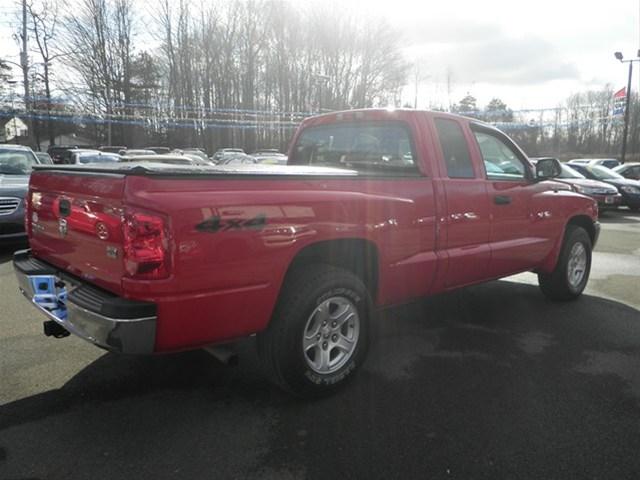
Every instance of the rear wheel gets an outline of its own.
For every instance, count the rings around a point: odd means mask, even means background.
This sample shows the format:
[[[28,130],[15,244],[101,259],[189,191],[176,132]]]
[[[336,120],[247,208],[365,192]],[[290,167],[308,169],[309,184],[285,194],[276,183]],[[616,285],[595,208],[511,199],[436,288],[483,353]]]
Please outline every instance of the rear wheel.
[[[572,300],[581,295],[587,284],[590,272],[592,253],[592,243],[588,234],[583,228],[570,224],[567,228],[559,259],[553,272],[549,274],[538,274],[539,285],[543,293],[552,300]]]
[[[282,388],[298,396],[313,397],[331,393],[349,380],[364,361],[369,345],[371,301],[366,288],[359,278],[346,270],[320,264],[305,267],[304,271],[294,272],[288,276],[269,327],[257,336],[259,353],[272,380]]]

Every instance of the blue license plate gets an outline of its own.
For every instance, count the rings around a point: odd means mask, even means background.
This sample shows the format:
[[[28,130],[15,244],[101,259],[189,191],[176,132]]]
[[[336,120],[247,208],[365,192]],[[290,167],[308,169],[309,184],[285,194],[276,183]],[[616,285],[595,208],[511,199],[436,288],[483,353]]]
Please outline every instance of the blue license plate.
[[[63,283],[56,277],[52,275],[33,275],[29,277],[34,294],[33,301],[51,313],[56,317],[62,320],[67,320],[67,310],[66,305],[67,291]]]

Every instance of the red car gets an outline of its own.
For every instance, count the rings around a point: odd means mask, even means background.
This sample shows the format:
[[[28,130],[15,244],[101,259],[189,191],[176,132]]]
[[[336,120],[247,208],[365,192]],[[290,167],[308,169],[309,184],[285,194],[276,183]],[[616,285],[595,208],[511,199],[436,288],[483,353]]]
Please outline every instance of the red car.
[[[26,221],[32,249],[15,254],[14,266],[22,292],[49,318],[45,332],[60,337],[70,332],[105,349],[126,353],[147,354],[186,350],[224,343],[255,334],[265,369],[277,384],[299,396],[327,394],[347,382],[363,363],[371,337],[371,319],[378,308],[526,271],[537,271],[542,292],[554,300],[577,299],[588,281],[592,249],[598,238],[597,202],[552,179],[561,173],[557,160],[541,160],[534,170],[524,153],[503,133],[484,123],[443,113],[408,110],[361,110],[327,114],[305,120],[295,135],[288,156],[288,165],[245,165],[198,167],[138,163],[39,167],[31,177]]]

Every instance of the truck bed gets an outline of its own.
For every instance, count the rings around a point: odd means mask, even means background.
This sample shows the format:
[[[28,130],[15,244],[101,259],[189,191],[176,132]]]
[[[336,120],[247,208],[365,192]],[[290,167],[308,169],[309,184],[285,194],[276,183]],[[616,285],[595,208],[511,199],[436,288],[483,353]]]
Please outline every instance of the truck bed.
[[[36,258],[106,291],[130,300],[151,302],[158,305],[157,350],[166,351],[210,343],[257,332],[266,327],[289,265],[307,247],[322,248],[322,242],[328,240],[357,256],[373,251],[380,267],[379,282],[373,295],[379,305],[424,295],[433,283],[436,265],[435,205],[432,181],[423,177],[384,177],[335,168],[265,165],[202,167],[146,163],[91,166],[50,166],[37,168],[31,178],[30,193],[33,205],[30,213],[32,253]],[[131,211],[163,219],[167,257],[167,276],[152,279],[140,278],[127,271],[125,236]]]

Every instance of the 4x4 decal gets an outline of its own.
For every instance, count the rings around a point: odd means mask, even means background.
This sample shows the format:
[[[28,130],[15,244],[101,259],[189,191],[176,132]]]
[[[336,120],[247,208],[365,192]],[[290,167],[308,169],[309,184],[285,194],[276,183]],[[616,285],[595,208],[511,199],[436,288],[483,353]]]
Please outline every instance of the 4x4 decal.
[[[240,230],[248,229],[251,230],[262,230],[266,224],[266,214],[259,214],[250,219],[222,219],[218,216],[214,216],[196,225],[195,229],[201,232],[216,233],[221,231]]]

